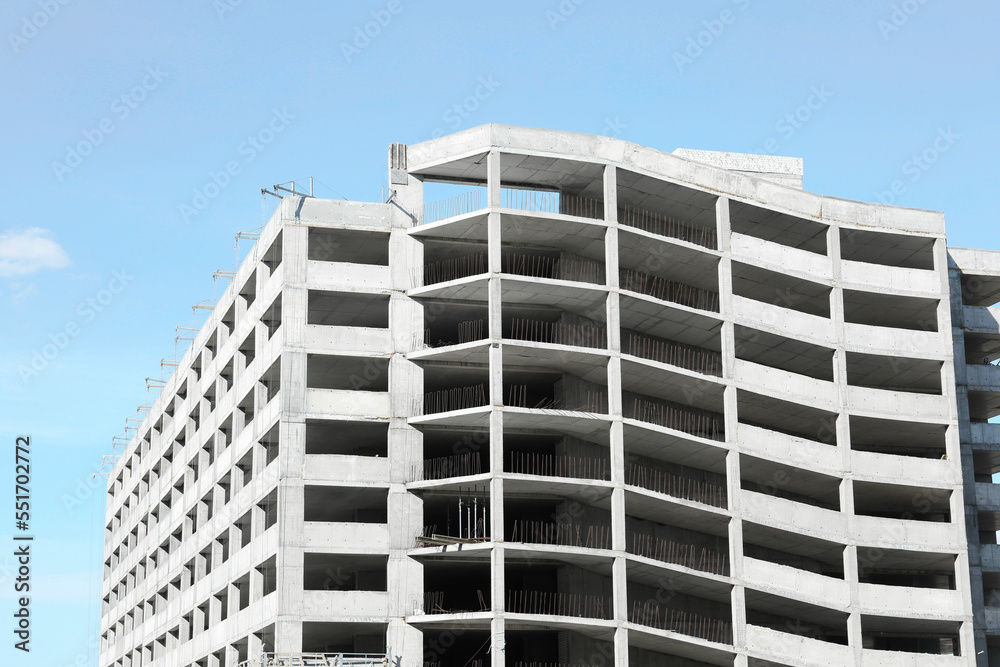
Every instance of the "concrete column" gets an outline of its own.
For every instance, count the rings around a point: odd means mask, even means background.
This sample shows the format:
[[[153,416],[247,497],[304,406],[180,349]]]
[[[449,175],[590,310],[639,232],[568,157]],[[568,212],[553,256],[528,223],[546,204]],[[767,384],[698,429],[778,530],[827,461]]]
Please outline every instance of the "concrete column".
[[[628,636],[629,631],[625,628],[620,626],[615,630],[614,641],[614,661],[615,667],[628,667],[629,663],[628,656],[629,651]]]

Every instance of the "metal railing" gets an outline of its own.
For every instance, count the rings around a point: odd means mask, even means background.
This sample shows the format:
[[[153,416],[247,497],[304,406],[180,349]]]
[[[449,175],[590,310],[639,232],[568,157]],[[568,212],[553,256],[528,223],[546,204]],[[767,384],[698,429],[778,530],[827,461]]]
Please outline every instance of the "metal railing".
[[[619,220],[621,224],[642,230],[657,235],[673,238],[712,249],[717,249],[717,235],[714,229],[703,227],[697,227],[668,216],[627,206],[619,210]]]
[[[553,322],[530,319],[514,318],[511,323],[510,338],[518,340],[593,348],[605,349],[607,345],[607,337],[605,328],[582,323],[575,323]]]
[[[699,547],[693,544],[656,538],[649,534],[632,532],[627,551],[632,554],[722,576],[726,575],[728,567],[728,556],[705,547]]]
[[[611,527],[607,525],[586,525],[570,523],[560,523],[540,521],[516,520],[512,522],[511,534],[507,541],[558,546],[577,546],[589,548],[606,549],[611,549]]]
[[[635,624],[674,632],[723,644],[732,644],[732,623],[728,621],[663,607],[658,603],[652,601],[642,602],[635,600],[630,611],[629,621]]]
[[[659,400],[632,395],[623,397],[624,417],[653,424],[659,426],[685,432],[703,438],[720,441],[725,439],[724,425],[721,415],[699,411]]]
[[[509,462],[508,473],[555,477],[562,477],[604,480],[610,479],[608,460],[602,458],[545,454],[535,452],[520,452],[510,451],[509,456]]]
[[[604,203],[599,200],[583,196],[551,191],[511,188],[500,188],[500,208],[532,212],[558,214],[597,219],[604,219]],[[421,224],[427,224],[475,212],[486,208],[486,188],[478,188],[446,199],[425,204]]]
[[[715,312],[719,312],[720,304],[718,292],[695,287],[660,277],[629,269],[621,269],[620,274],[620,288],[647,295],[661,300],[675,303],[693,308]]]
[[[605,596],[584,594],[523,590],[507,590],[506,611],[512,613],[535,614],[593,618],[607,620],[611,619],[613,606],[611,600]]]
[[[727,507],[727,490],[724,486],[631,463],[626,470],[625,483],[629,485],[639,487],[678,498],[682,498],[721,508]]]
[[[623,353],[709,375],[722,376],[722,367],[721,354],[713,351],[701,349],[639,334],[629,334],[625,340]]]

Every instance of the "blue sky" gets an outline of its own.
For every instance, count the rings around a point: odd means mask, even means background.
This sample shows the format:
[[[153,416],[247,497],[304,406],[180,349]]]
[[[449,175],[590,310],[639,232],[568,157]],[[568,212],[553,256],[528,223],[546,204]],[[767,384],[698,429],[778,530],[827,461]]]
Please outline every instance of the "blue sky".
[[[0,82],[6,92],[0,105],[0,173],[7,198],[0,214],[0,439],[12,451],[18,433],[33,440],[34,636],[31,656],[13,652],[8,638],[0,646],[3,664],[52,667],[97,665],[87,634],[97,635],[104,492],[93,493],[93,474],[134,409],[148,400],[144,382],[174,350],[174,327],[192,322],[191,304],[213,297],[212,272],[233,263],[233,235],[261,225],[261,187],[311,175],[319,179],[317,195],[374,201],[386,181],[386,147],[493,122],[606,134],[669,151],[680,147],[805,157],[806,189],[835,196],[946,211],[951,246],[996,247],[995,160],[1000,151],[1000,46],[995,37],[1000,5],[982,0],[845,0],[608,2],[601,0],[483,3],[386,1],[345,3],[234,0],[133,3],[7,0],[0,8]],[[0,636],[8,637],[12,602],[8,555],[0,560]],[[4,455],[0,490],[13,495],[12,456]],[[0,553],[7,554],[12,517],[0,523]]]

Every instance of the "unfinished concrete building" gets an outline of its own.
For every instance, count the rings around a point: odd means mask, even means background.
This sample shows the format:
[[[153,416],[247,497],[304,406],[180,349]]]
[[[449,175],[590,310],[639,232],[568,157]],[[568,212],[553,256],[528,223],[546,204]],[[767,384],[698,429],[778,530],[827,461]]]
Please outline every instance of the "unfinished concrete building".
[[[1000,466],[1000,430],[986,421],[1000,411],[1000,370],[986,362],[1000,356],[1000,298],[1000,254],[946,248],[944,214],[841,200],[803,192],[801,160],[690,151],[668,154],[604,137],[491,124],[413,146],[392,145],[386,202],[365,203],[285,196],[109,475],[101,667],[230,667],[265,664],[335,664],[452,667],[869,665],[890,666],[987,665],[998,626],[1000,494],[991,479]],[[424,202],[429,183],[460,188],[453,198]]]

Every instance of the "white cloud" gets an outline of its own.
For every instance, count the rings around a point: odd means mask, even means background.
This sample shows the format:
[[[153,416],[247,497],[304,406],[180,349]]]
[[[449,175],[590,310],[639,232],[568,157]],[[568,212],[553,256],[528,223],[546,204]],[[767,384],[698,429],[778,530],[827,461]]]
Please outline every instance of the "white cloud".
[[[64,249],[56,242],[50,238],[51,234],[49,230],[33,227],[20,232],[8,231],[0,232],[0,276],[6,277],[27,275],[43,269],[57,269],[66,267],[71,263]]]

